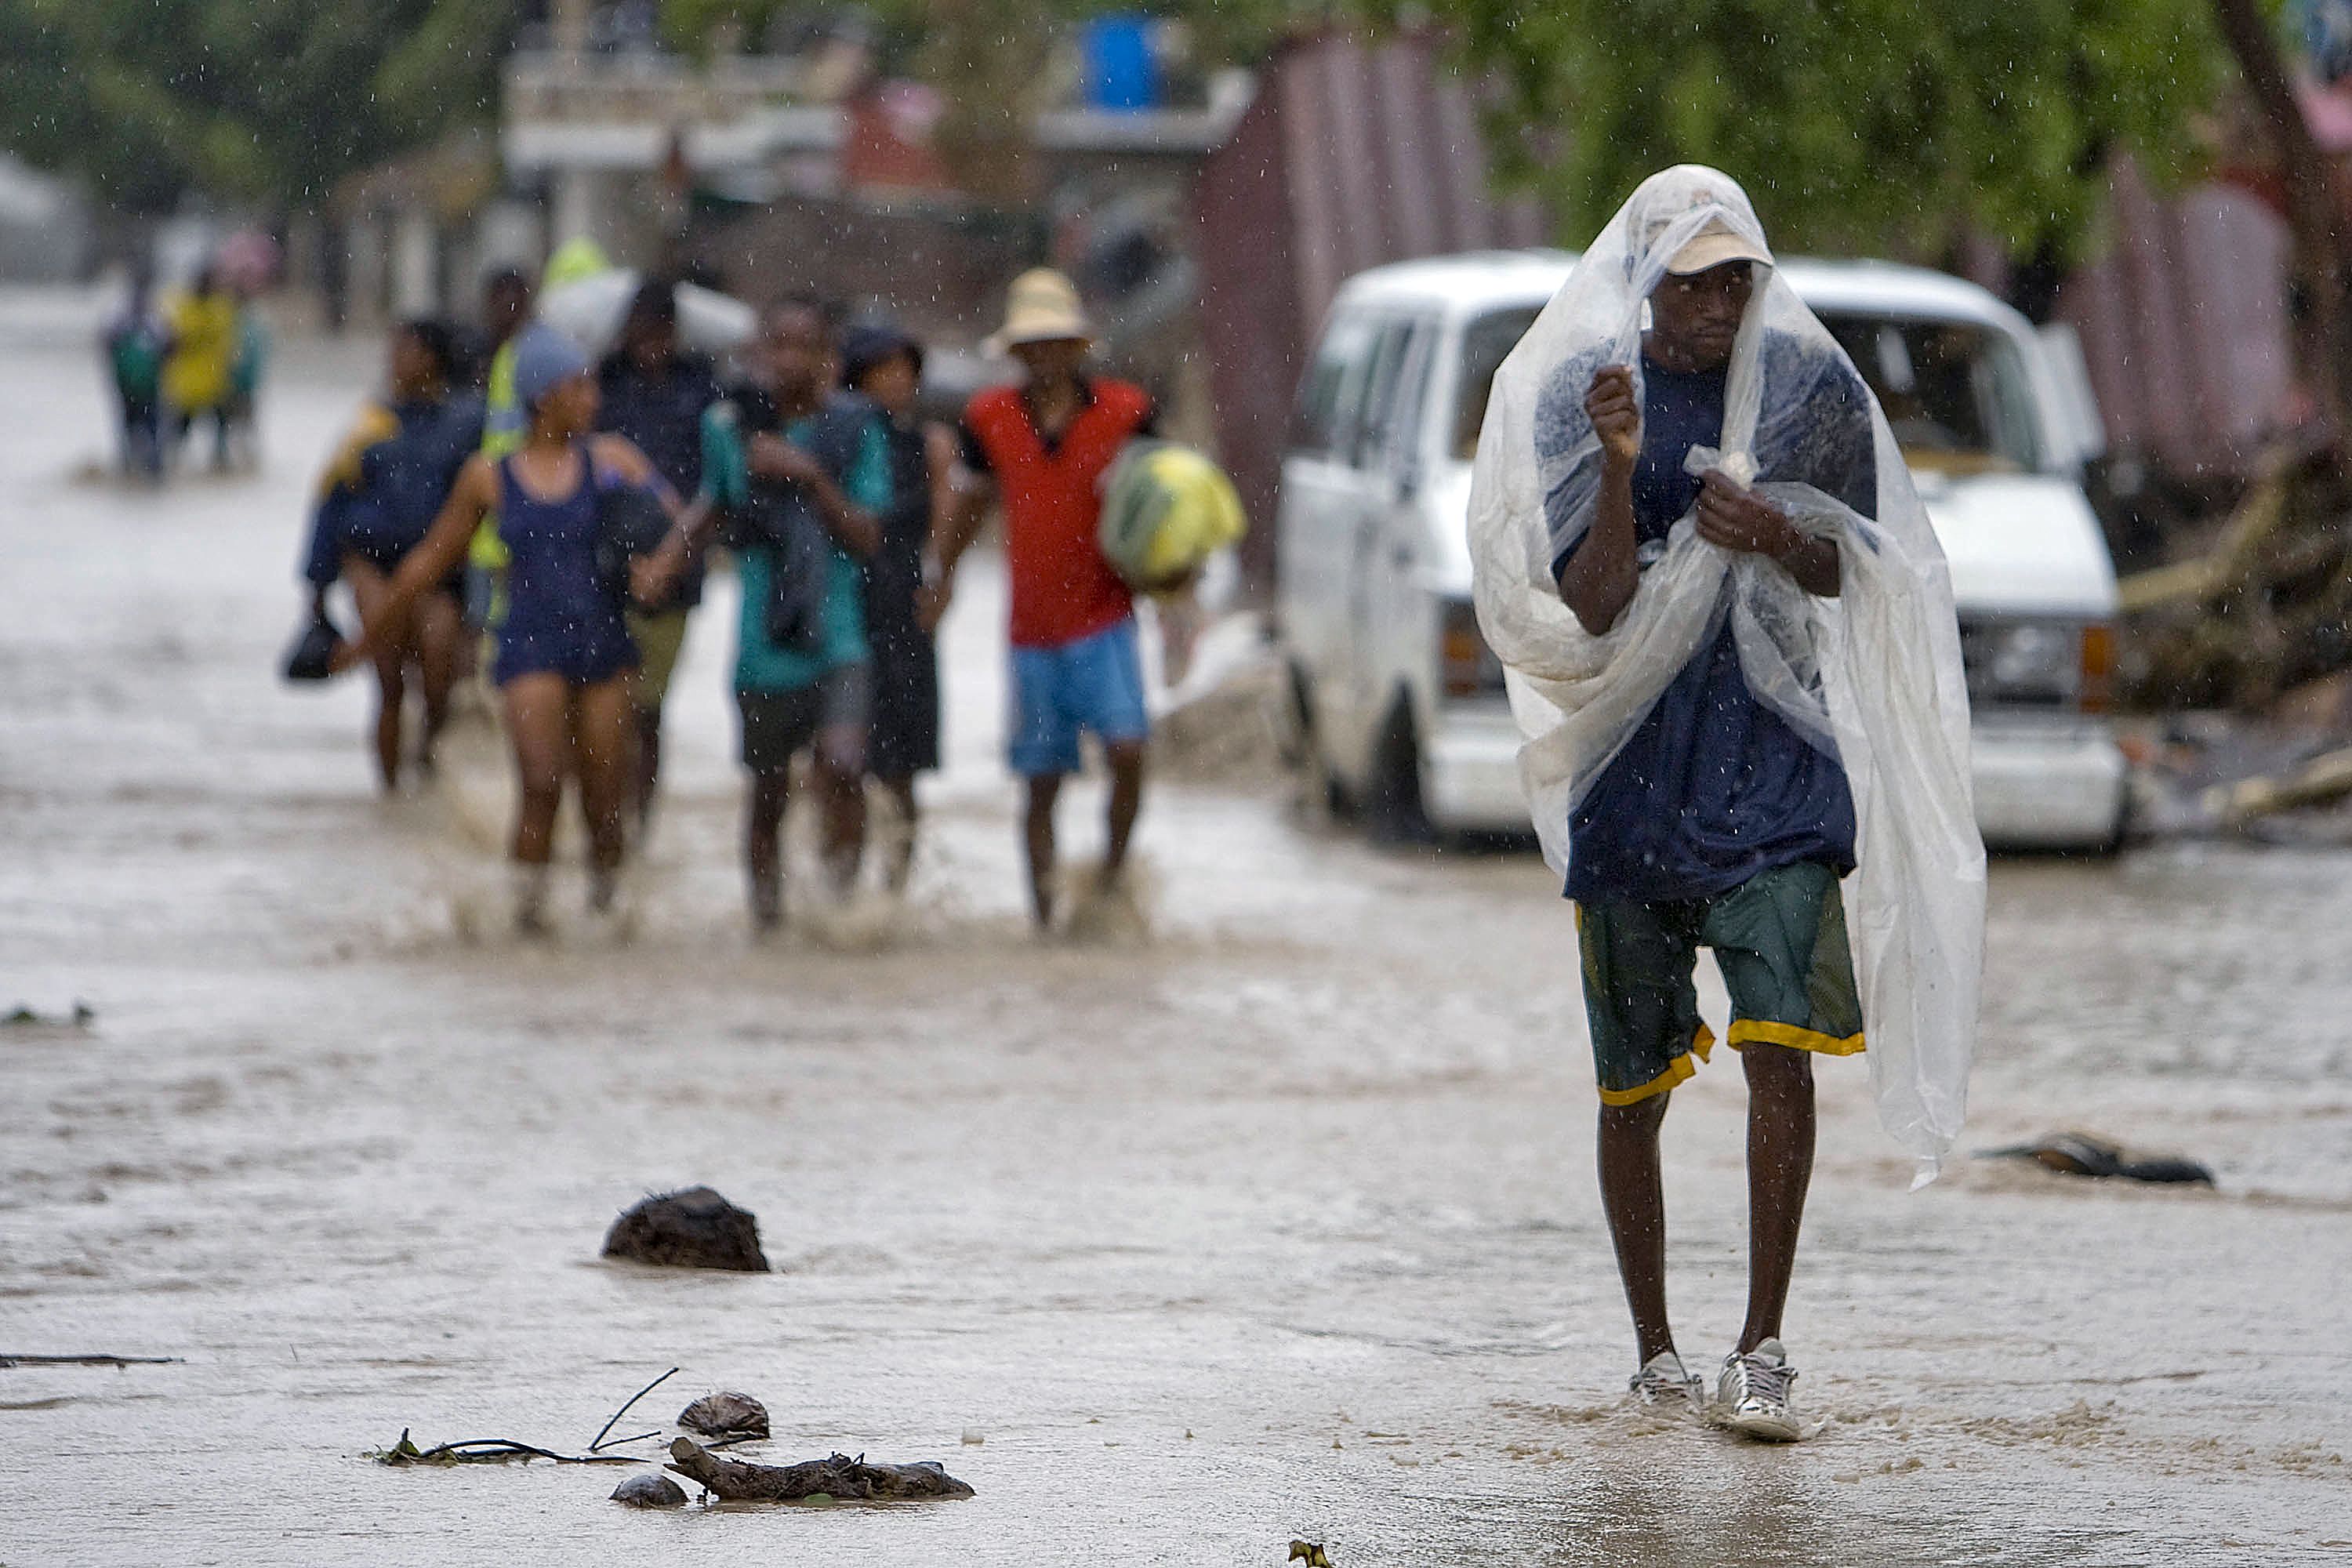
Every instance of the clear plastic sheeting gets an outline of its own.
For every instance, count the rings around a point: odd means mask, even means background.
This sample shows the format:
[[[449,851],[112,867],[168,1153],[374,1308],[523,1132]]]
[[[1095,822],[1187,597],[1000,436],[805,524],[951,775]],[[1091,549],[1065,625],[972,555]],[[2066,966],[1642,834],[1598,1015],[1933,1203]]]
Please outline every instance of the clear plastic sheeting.
[[[1747,195],[1721,172],[1684,164],[1647,179],[1599,236],[1496,375],[1476,455],[1468,525],[1483,634],[1506,667],[1513,710],[1525,738],[1519,763],[1534,824],[1554,870],[1566,873],[1570,813],[1675,677],[1728,618],[1748,688],[1810,742],[1842,760],[1855,806],[1857,869],[1843,888],[1878,1110],[1886,1131],[1918,1161],[1919,1184],[1931,1179],[1962,1127],[1980,987],[1985,867],[1969,791],[1968,705],[1951,588],[1943,554],[1882,412],[1871,402],[1877,500],[1874,518],[1816,488],[1768,478],[1809,439],[1809,391],[1853,372],[1837,343],[1775,270],[1759,265],[1728,370],[1721,451],[1694,447],[1685,466],[1752,484],[1809,532],[1837,541],[1843,572],[1839,598],[1815,598],[1770,560],[1727,552],[1699,538],[1693,515],[1679,519],[1614,627],[1593,637],[1560,598],[1551,564],[1593,521],[1599,444],[1581,408],[1584,385],[1601,364],[1629,365],[1640,387],[1645,305],[1672,257],[1699,234],[1722,227],[1765,246]]]

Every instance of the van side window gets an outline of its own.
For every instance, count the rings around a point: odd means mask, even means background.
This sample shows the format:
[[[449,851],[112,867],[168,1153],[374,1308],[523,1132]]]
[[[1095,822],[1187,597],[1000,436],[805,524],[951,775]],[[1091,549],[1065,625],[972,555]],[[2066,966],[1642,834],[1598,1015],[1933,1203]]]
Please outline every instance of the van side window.
[[[1522,307],[1489,312],[1470,323],[1463,336],[1453,440],[1454,455],[1464,461],[1475,458],[1494,377],[1504,361],[1532,325],[1540,310],[1536,307]]]
[[[1434,321],[1414,321],[1401,363],[1400,377],[1391,410],[1390,433],[1383,454],[1391,463],[1418,458],[1426,414],[1426,401],[1435,363],[1435,346],[1440,331]]]
[[[1340,455],[1352,465],[1363,469],[1379,466],[1388,448],[1398,382],[1414,325],[1409,321],[1392,319],[1380,323],[1370,358],[1365,392],[1353,428],[1341,431]]]
[[[1365,358],[1372,338],[1371,324],[1360,315],[1342,314],[1332,317],[1300,388],[1294,421],[1292,449],[1309,454],[1337,454],[1339,434],[1353,415],[1349,404],[1361,384]]]

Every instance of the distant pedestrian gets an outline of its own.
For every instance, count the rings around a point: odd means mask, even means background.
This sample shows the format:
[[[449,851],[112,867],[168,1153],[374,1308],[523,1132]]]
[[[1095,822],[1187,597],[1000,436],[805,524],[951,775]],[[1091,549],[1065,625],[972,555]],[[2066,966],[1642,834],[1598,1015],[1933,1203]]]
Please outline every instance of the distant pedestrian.
[[[1132,595],[1099,548],[1100,482],[1129,441],[1156,426],[1154,402],[1142,389],[1088,370],[1091,329],[1073,284],[1057,272],[1041,268],[1024,274],[1011,286],[1007,321],[990,344],[1021,362],[1024,382],[982,391],[969,405],[963,421],[961,458],[977,481],[966,502],[944,527],[927,596],[927,614],[934,626],[953,591],[955,571],[992,497],[1002,503],[1009,583],[1013,701],[1009,757],[1028,787],[1024,831],[1034,920],[1042,931],[1054,923],[1056,857],[1055,808],[1064,780],[1081,766],[1080,734],[1090,731],[1100,741],[1111,779],[1103,888],[1113,889],[1122,876],[1142,798],[1149,727]]]
[[[429,771],[437,737],[444,724],[464,635],[460,612],[462,572],[454,568],[416,598],[397,636],[385,621],[384,607],[401,563],[422,543],[480,437],[480,403],[471,393],[451,390],[458,356],[452,331],[437,320],[415,320],[396,327],[390,335],[386,397],[363,405],[352,432],[324,474],[303,570],[314,596],[314,612],[323,616],[328,592],[337,580],[349,582],[363,624],[387,626],[374,658],[380,696],[374,732],[380,776],[387,792],[397,786],[404,759],[404,707],[412,673],[423,698],[417,763]]]
[[[232,372],[237,346],[237,304],[233,295],[222,285],[215,268],[208,264],[199,271],[189,289],[173,300],[166,312],[172,344],[163,370],[162,389],[171,421],[173,447],[187,439],[197,422],[209,422],[213,428],[212,468],[221,473],[230,467],[230,402],[233,391]]]
[[[925,353],[919,342],[891,326],[856,327],[845,337],[843,349],[844,384],[875,404],[884,416],[890,454],[890,501],[883,515],[880,548],[864,563],[866,612],[874,668],[874,710],[867,748],[867,771],[898,806],[897,839],[886,850],[885,879],[894,890],[904,889],[915,854],[919,817],[916,776],[940,767],[940,685],[936,646],[919,606],[923,568],[937,524],[952,502],[956,442],[950,429],[919,417]]]
[[[493,679],[503,693],[520,793],[511,853],[517,870],[516,919],[525,932],[541,930],[553,830],[567,777],[576,777],[590,842],[589,909],[600,913],[613,907],[623,855],[635,729],[631,688],[637,658],[624,616],[632,584],[605,570],[606,509],[635,491],[655,498],[675,516],[677,503],[642,453],[620,437],[593,434],[598,395],[593,363],[578,345],[551,328],[534,324],[513,340],[513,391],[530,422],[520,447],[504,458],[473,457],[423,542],[405,557],[365,637],[338,654],[338,668],[396,645],[405,633],[414,606],[459,564],[481,521],[495,510],[509,560],[506,612],[499,626]]]
[[[125,476],[151,483],[160,481],[163,473],[163,375],[171,344],[170,330],[154,304],[152,274],[142,267],[131,273],[124,305],[108,323],[102,341],[118,404],[121,438],[120,464]]]
[[[623,436],[643,451],[676,495],[693,497],[701,487],[703,416],[720,397],[720,389],[709,362],[680,350],[675,286],[663,279],[642,285],[625,316],[615,348],[600,365],[601,428]],[[653,607],[631,607],[628,623],[641,659],[635,692],[638,744],[635,797],[639,826],[650,826],[660,772],[663,709],[670,680],[683,647],[689,614],[701,601],[704,574],[697,563],[684,571],[669,596]]]
[[[260,435],[258,426],[259,390],[267,371],[271,346],[268,327],[252,289],[239,287],[231,293],[236,307],[235,342],[229,370],[229,389],[226,416],[233,458],[239,468],[257,470],[260,463]]]
[[[483,281],[479,325],[469,350],[469,369],[484,405],[480,453],[495,463],[520,448],[530,423],[515,388],[515,342],[530,321],[534,293],[530,275],[512,266],[492,271]],[[483,519],[467,548],[463,601],[466,627],[473,634],[487,634],[499,616],[508,559],[494,511]],[[467,637],[460,658],[461,678],[470,683],[484,652],[485,637],[479,635]]]
[[[740,605],[734,678],[742,764],[750,775],[745,837],[746,868],[753,925],[763,933],[780,928],[785,917],[783,826],[794,756],[808,752],[823,817],[822,851],[830,889],[838,897],[855,884],[865,831],[864,786],[873,680],[859,565],[881,542],[879,515],[890,502],[890,461],[884,425],[870,405],[833,391],[837,367],[825,313],[813,302],[793,300],[766,312],[751,379],[706,416],[705,509],[672,536],[650,574],[657,586],[676,581],[723,522],[737,562]]]

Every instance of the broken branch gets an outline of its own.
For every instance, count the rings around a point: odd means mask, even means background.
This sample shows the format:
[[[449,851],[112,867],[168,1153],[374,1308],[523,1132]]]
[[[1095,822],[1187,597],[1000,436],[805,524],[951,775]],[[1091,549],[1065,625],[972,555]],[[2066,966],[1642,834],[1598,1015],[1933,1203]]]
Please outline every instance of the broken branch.
[[[605,1436],[627,1410],[662,1383],[681,1370],[674,1366],[637,1392],[616,1411],[600,1430],[589,1447],[592,1454],[601,1451]],[[657,1436],[657,1433],[646,1433],[638,1436],[617,1440],[621,1443],[638,1441],[644,1437]]]
[[[571,1456],[507,1438],[466,1439],[420,1449],[414,1444],[408,1429],[404,1427],[398,1441],[390,1448],[366,1455],[380,1464],[396,1467],[424,1464],[441,1466],[482,1463],[499,1463],[541,1458],[561,1464],[636,1464],[644,1461],[625,1456]]]

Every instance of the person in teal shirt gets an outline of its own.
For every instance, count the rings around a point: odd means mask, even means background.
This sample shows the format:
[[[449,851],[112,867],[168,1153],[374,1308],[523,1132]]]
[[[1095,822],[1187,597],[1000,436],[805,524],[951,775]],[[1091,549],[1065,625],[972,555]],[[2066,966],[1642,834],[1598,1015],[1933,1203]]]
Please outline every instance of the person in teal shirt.
[[[793,756],[808,751],[824,819],[823,851],[828,881],[836,896],[855,884],[865,837],[864,773],[873,684],[859,563],[876,551],[891,495],[887,437],[871,404],[834,394],[834,347],[824,313],[814,304],[793,300],[768,312],[755,353],[759,379],[734,389],[705,416],[702,497],[652,563],[657,582],[681,574],[727,520],[726,540],[735,553],[741,600],[734,674],[742,763],[750,775],[745,844],[751,917],[762,932],[780,928],[784,915],[782,831]]]

